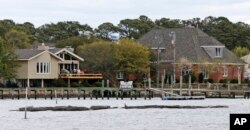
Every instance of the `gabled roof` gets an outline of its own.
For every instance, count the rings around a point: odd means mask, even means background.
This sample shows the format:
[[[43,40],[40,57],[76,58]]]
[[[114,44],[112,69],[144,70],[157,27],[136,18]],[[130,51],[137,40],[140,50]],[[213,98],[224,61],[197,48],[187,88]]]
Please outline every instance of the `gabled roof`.
[[[63,61],[63,59],[56,55],[46,50],[29,49],[17,49],[15,52],[17,56],[18,60],[30,60],[34,59],[34,58],[39,56],[46,52],[47,52],[53,56],[54,57],[62,61]]]
[[[18,60],[30,60],[42,54],[47,51],[48,52],[53,56],[57,58],[58,59],[63,61],[63,59],[58,56],[57,55],[63,52],[68,52],[66,53],[81,61],[84,61],[84,59],[77,55],[72,52],[66,48],[56,48],[52,46],[52,47],[47,46],[46,44],[46,47],[44,43],[42,43],[42,46],[40,46],[37,43],[38,47],[31,49],[17,49],[16,52],[15,52],[18,58]],[[39,50],[39,46],[40,48]]]
[[[63,52],[67,52],[67,53],[81,61],[84,61],[84,59],[72,52],[65,48],[54,48],[56,49],[52,49],[48,50],[50,51],[57,55],[58,54],[62,53]]]
[[[162,60],[169,61],[173,61],[173,46],[171,43],[172,38],[168,35],[172,32],[175,32],[176,36],[175,46],[176,52],[176,61],[177,61],[181,58],[186,58],[194,63],[194,62],[205,61],[211,62],[216,59],[224,63],[229,63],[242,64],[245,62],[235,55],[229,50],[227,48],[223,48],[223,57],[221,58],[211,58],[202,46],[209,46],[213,47],[218,46],[218,47],[222,47],[226,46],[214,38],[208,35],[202,31],[196,28],[167,28],[165,29],[156,29],[152,30],[141,37],[138,41],[140,43],[150,48],[157,48],[158,46],[161,48],[165,48],[165,50],[164,51],[160,53],[160,59]]]
[[[33,57],[43,52],[43,50],[31,49],[17,49],[16,48],[15,53],[17,56],[18,60],[28,60]]]

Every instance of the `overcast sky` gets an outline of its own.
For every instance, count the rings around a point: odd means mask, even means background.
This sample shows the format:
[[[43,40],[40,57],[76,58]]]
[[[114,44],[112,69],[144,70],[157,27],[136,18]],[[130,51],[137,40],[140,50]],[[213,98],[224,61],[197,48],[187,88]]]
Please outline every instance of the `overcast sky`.
[[[104,22],[111,22],[117,25],[121,19],[130,18],[137,18],[141,15],[145,15],[153,20],[158,19],[164,17],[174,19],[190,19],[196,17],[203,18],[207,16],[224,16],[235,22],[241,21],[250,24],[250,0],[0,0],[0,19],[11,19],[18,23],[29,22],[33,23],[37,27],[43,24],[52,22],[55,23],[59,21],[78,21],[82,24],[88,24],[93,27],[97,27],[99,25]]]

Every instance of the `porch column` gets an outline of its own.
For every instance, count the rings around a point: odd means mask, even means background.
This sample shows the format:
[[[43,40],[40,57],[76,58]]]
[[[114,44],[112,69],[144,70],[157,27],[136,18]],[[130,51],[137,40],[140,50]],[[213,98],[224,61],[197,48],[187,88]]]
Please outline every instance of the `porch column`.
[[[27,82],[27,87],[30,88],[30,79],[28,77]]]
[[[44,79],[41,79],[41,87],[44,88]]]

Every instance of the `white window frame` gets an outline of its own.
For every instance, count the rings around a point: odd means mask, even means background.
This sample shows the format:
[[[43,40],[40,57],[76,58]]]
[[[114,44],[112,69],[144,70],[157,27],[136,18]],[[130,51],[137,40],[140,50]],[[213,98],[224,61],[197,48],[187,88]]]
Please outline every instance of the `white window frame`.
[[[36,65],[36,73],[39,74],[50,74],[51,70],[51,63],[49,62],[37,62]]]
[[[223,77],[228,77],[228,67],[227,66],[223,66]]]
[[[215,57],[222,57],[222,48],[217,48],[219,47],[215,48]]]
[[[124,72],[117,72],[116,75],[116,79],[124,79]]]
[[[202,69],[203,79],[208,79],[209,78],[209,74],[207,69],[205,67]]]

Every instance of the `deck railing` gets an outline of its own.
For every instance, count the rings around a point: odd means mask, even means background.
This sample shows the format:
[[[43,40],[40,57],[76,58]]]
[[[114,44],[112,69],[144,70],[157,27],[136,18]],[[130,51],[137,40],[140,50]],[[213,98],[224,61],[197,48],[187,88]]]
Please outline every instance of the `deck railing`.
[[[103,79],[103,75],[99,73],[95,74],[97,73],[93,73],[89,74],[60,74],[60,78],[64,78],[77,79]]]

